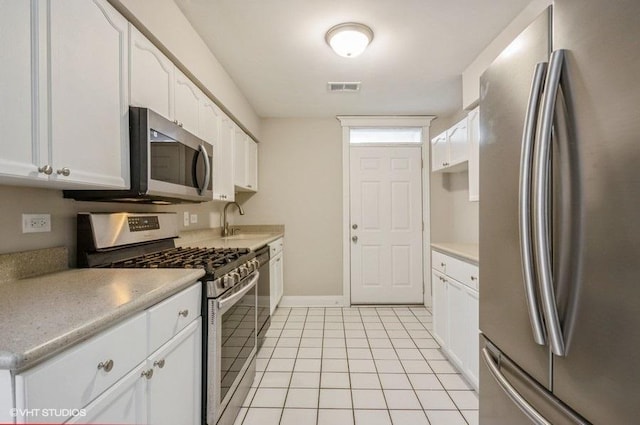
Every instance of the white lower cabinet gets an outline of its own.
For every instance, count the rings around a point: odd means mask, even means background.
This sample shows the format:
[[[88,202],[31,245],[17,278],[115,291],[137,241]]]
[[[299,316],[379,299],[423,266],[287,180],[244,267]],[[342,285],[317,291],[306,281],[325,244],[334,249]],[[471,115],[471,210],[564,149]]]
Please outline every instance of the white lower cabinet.
[[[141,375],[146,367],[146,363],[141,363],[128,374],[90,404],[84,408],[82,413],[72,418],[66,423],[71,424],[85,424],[89,423],[104,424],[130,424],[147,423],[147,406],[145,390],[146,383],[141,379]]]
[[[42,363],[15,376],[15,406],[18,410],[17,424],[40,423],[60,423],[81,424],[92,423],[131,424],[135,423],[199,425],[201,418],[202,352],[201,343],[200,284],[196,284],[141,313]],[[149,345],[158,340],[158,334],[164,338],[156,348]]]
[[[432,263],[434,268],[432,272],[433,302],[433,315],[434,337],[441,346],[443,351],[452,362],[476,389],[478,388],[479,358],[479,325],[478,266],[434,251],[432,255]]]
[[[199,424],[201,419],[200,409],[201,393],[201,318],[198,318],[169,342],[154,353],[147,362],[147,371],[153,370],[152,376],[147,379],[148,389],[148,420],[151,425],[173,425],[177,424],[194,425]]]
[[[284,278],[283,259],[284,258],[283,251],[284,240],[281,238],[269,244],[270,250],[269,275],[270,283],[270,313],[272,314],[279,303],[283,295]]]

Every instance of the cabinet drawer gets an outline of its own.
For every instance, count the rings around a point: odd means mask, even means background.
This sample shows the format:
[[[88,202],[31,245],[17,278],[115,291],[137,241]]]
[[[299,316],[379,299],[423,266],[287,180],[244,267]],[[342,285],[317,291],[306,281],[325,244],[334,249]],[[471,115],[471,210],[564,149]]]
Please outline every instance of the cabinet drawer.
[[[474,289],[479,290],[479,277],[478,266],[458,259],[436,251],[432,251],[432,268]]]
[[[270,251],[270,257],[272,258],[284,250],[283,249],[284,242],[283,238],[280,238],[275,241],[270,243],[269,245]]]
[[[125,375],[147,357],[146,334],[147,330],[146,313],[143,312],[104,332],[23,373],[16,376],[16,404],[17,408],[36,409],[71,409],[82,408]],[[58,423],[65,418],[30,416],[24,419],[26,423],[44,422],[55,419]]]
[[[471,288],[478,290],[479,288],[479,282],[478,277],[479,275],[477,266],[457,259],[449,257],[447,264],[447,275]]]
[[[148,310],[149,326],[149,352],[153,352],[162,345],[178,333],[194,320],[201,315],[201,303],[202,287],[199,282],[153,307]]]
[[[446,270],[447,260],[452,258],[437,251],[432,251],[432,268],[444,274],[446,274]]]

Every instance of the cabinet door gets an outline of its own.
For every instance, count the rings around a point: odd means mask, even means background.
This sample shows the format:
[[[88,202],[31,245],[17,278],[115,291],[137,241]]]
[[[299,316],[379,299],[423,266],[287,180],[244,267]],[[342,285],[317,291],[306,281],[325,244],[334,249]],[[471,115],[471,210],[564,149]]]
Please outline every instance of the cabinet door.
[[[468,177],[469,181],[469,201],[479,201],[479,134],[480,130],[479,119],[479,107],[478,107],[468,113],[468,130],[469,152]]]
[[[220,141],[217,147],[217,158],[214,151],[214,161],[216,166],[214,172],[217,177],[218,184],[216,189],[216,180],[214,177],[214,199],[218,199],[229,202],[234,201],[235,195],[234,185],[235,175],[235,124],[226,115],[222,115],[221,126]]]
[[[11,178],[26,178],[31,181],[35,180],[48,181],[47,175],[38,172],[38,168],[49,163],[45,144],[41,145],[46,149],[40,151],[37,134],[32,133],[32,113],[35,106],[33,100],[35,95],[32,84],[36,66],[32,59],[36,49],[32,50],[31,37],[32,28],[31,2],[20,1],[0,0],[0,39],[2,43],[0,50],[0,97],[0,166],[0,178],[6,181]]]
[[[246,134],[238,127],[234,123],[235,129],[235,151],[234,158],[235,172],[234,185],[245,189],[247,185],[247,155],[248,143]]]
[[[448,286],[447,291],[449,330],[449,341],[448,350],[451,360],[462,370],[466,361],[466,353],[468,352],[469,336],[466,311],[467,303],[466,301],[467,297],[464,285],[461,284],[452,279],[447,279]]]
[[[431,142],[431,155],[432,171],[436,171],[441,169],[447,166],[449,157],[446,132],[443,133],[435,137]]]
[[[467,318],[466,323],[468,331],[467,332],[468,348],[464,368],[466,376],[477,389],[479,385],[479,301],[478,292],[469,288],[465,288],[466,296],[466,306]]]
[[[128,64],[128,21],[104,0],[67,0],[48,2],[48,12],[50,55],[49,117],[51,161],[54,170],[50,180],[60,182],[56,187],[107,188],[124,188],[129,186],[129,133],[128,110],[129,105]]]
[[[469,160],[468,146],[467,119],[465,118],[459,122],[447,131],[447,136],[449,147],[449,165],[451,166]]]
[[[171,61],[163,54],[143,35],[133,26],[129,24],[130,40],[130,91],[131,105],[141,107],[149,108],[168,119],[173,120],[174,74],[175,67]]]
[[[447,347],[449,343],[448,334],[448,316],[447,285],[443,276],[435,272],[432,272],[433,302],[433,317],[434,337],[442,347]]]
[[[157,425],[199,425],[201,420],[201,357],[201,319],[200,317],[148,358],[147,368],[153,370],[153,375],[147,380],[148,386],[148,419],[150,424]]]
[[[180,71],[175,69],[175,81],[174,92],[175,96],[174,111],[174,118],[178,123],[178,125],[195,135],[202,137],[199,126],[199,111],[201,100],[203,96],[202,92],[197,88],[193,82],[189,79]]]
[[[138,424],[147,423],[147,403],[145,391],[145,380],[141,375],[146,367],[146,362],[136,367],[127,375],[111,387],[95,400],[83,409],[86,415],[73,417],[66,423],[71,424],[85,424],[89,423],[106,424]]]
[[[247,139],[247,153],[246,168],[247,188],[253,191],[258,191],[258,144],[254,141],[248,138]]]
[[[217,147],[218,143],[220,130],[222,113],[212,100],[203,95],[199,105],[199,119],[200,137],[205,141],[211,144],[214,148],[214,164],[218,155],[219,156]]]

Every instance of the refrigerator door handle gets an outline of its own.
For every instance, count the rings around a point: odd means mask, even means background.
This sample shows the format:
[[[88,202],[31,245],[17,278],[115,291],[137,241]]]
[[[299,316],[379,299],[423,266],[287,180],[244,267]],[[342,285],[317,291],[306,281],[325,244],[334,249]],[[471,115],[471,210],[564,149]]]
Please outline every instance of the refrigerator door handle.
[[[542,102],[541,118],[536,136],[534,152],[534,245],[538,278],[549,343],[552,352],[556,355],[565,356],[565,346],[556,303],[551,264],[551,249],[549,219],[549,204],[550,160],[552,131],[555,106],[564,60],[564,50],[557,50],[552,53],[545,83],[545,89]]]
[[[487,348],[483,347],[482,352],[482,356],[492,376],[507,395],[518,407],[523,413],[537,425],[552,425],[519,393],[502,373],[496,364],[492,356]]]
[[[533,76],[523,131],[520,165],[519,192],[519,220],[520,246],[523,268],[523,275],[525,287],[525,294],[534,340],[538,345],[546,345],[546,337],[539,307],[538,297],[536,292],[532,232],[531,204],[533,153],[540,100],[547,68],[547,62],[541,62],[536,65]]]

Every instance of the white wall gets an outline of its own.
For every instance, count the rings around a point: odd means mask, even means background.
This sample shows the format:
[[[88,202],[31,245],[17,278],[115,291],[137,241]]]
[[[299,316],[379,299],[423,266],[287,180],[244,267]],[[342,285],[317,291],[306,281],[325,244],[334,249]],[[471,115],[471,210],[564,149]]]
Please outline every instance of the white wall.
[[[479,79],[481,75],[502,51],[539,15],[554,1],[552,0],[533,0],[474,60],[463,72],[462,76],[463,92],[463,100],[462,104],[464,109],[470,109],[478,102],[480,92]]]
[[[237,195],[245,211],[245,216],[234,215],[234,224],[285,224],[285,278],[284,296],[342,295],[342,128],[336,119],[274,119],[262,120],[262,142],[259,146],[259,192],[254,195]]]
[[[181,65],[211,93],[250,132],[256,137],[260,138],[260,119],[241,91],[185,17],[173,0],[109,0],[115,7],[137,26],[142,25],[141,31],[145,33],[150,32],[163,45],[159,47],[178,61]]]

